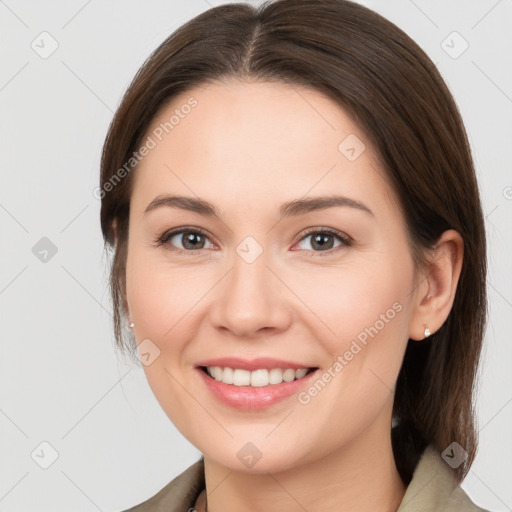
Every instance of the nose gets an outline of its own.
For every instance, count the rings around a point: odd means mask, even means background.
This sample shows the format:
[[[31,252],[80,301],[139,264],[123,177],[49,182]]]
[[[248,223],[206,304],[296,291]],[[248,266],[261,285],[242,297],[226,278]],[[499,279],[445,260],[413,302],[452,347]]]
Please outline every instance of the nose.
[[[271,270],[265,251],[254,262],[248,263],[236,254],[232,268],[217,287],[217,298],[210,306],[210,319],[215,328],[229,332],[239,338],[252,338],[286,330],[290,324],[292,316],[289,300],[290,290],[286,295],[286,288],[276,274],[275,270]]]

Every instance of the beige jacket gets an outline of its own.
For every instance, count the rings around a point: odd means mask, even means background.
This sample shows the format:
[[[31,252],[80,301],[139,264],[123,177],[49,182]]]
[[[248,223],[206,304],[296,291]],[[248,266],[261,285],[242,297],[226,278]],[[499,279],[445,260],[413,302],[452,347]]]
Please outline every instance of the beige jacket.
[[[490,512],[475,505],[464,491],[456,482],[449,467],[436,450],[428,446],[422,455],[413,474],[413,477],[408,487],[397,512]],[[205,488],[204,463],[199,460],[174,479],[155,495],[142,503],[123,512],[192,512],[199,493]]]

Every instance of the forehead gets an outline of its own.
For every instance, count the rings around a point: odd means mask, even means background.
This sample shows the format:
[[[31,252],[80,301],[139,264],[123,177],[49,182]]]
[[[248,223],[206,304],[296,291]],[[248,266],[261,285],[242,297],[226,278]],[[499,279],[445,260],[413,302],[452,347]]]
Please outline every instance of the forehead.
[[[169,101],[154,118],[142,141],[151,141],[152,148],[139,164],[135,174],[134,196],[144,195],[146,201],[161,193],[176,192],[191,194],[217,201],[239,201],[248,207],[248,195],[266,204],[273,199],[296,198],[308,194],[343,193],[348,192],[361,196],[375,195],[374,200],[389,202],[391,192],[367,138],[339,104],[314,89],[274,82],[250,82],[231,81],[223,83],[212,83],[187,90]]]

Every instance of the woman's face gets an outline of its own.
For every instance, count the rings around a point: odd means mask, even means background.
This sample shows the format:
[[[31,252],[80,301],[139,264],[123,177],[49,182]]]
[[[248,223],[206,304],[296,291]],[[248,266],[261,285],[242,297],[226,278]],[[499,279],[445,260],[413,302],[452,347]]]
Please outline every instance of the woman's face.
[[[147,148],[136,171],[130,211],[127,269],[127,303],[148,382],[165,412],[184,436],[208,457],[231,469],[259,472],[284,470],[353,447],[389,442],[394,388],[413,321],[416,301],[415,272],[402,213],[366,138],[340,106],[316,91],[277,83],[232,82],[196,88],[179,95],[157,115],[143,141]],[[200,366],[225,366],[234,370],[214,371],[222,383],[204,373]],[[289,383],[299,368],[317,370]]]

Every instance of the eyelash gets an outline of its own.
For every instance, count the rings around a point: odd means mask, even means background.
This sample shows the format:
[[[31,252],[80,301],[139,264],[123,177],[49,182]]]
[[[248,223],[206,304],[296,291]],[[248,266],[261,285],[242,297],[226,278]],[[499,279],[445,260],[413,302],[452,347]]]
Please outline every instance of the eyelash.
[[[353,241],[350,237],[330,228],[311,228],[302,233],[298,243],[312,234],[326,234],[331,235],[338,239],[341,243],[341,245],[324,251],[302,250],[309,254],[316,256],[332,255],[334,252],[343,247],[349,247],[353,245]],[[208,233],[200,228],[194,227],[188,227],[184,226],[164,233],[154,241],[154,246],[159,247],[164,246],[171,238],[179,234],[188,233],[198,234],[210,239],[210,237]],[[191,250],[185,250],[173,247],[168,249],[174,252],[181,254],[195,255],[201,253],[199,252],[205,249]]]

